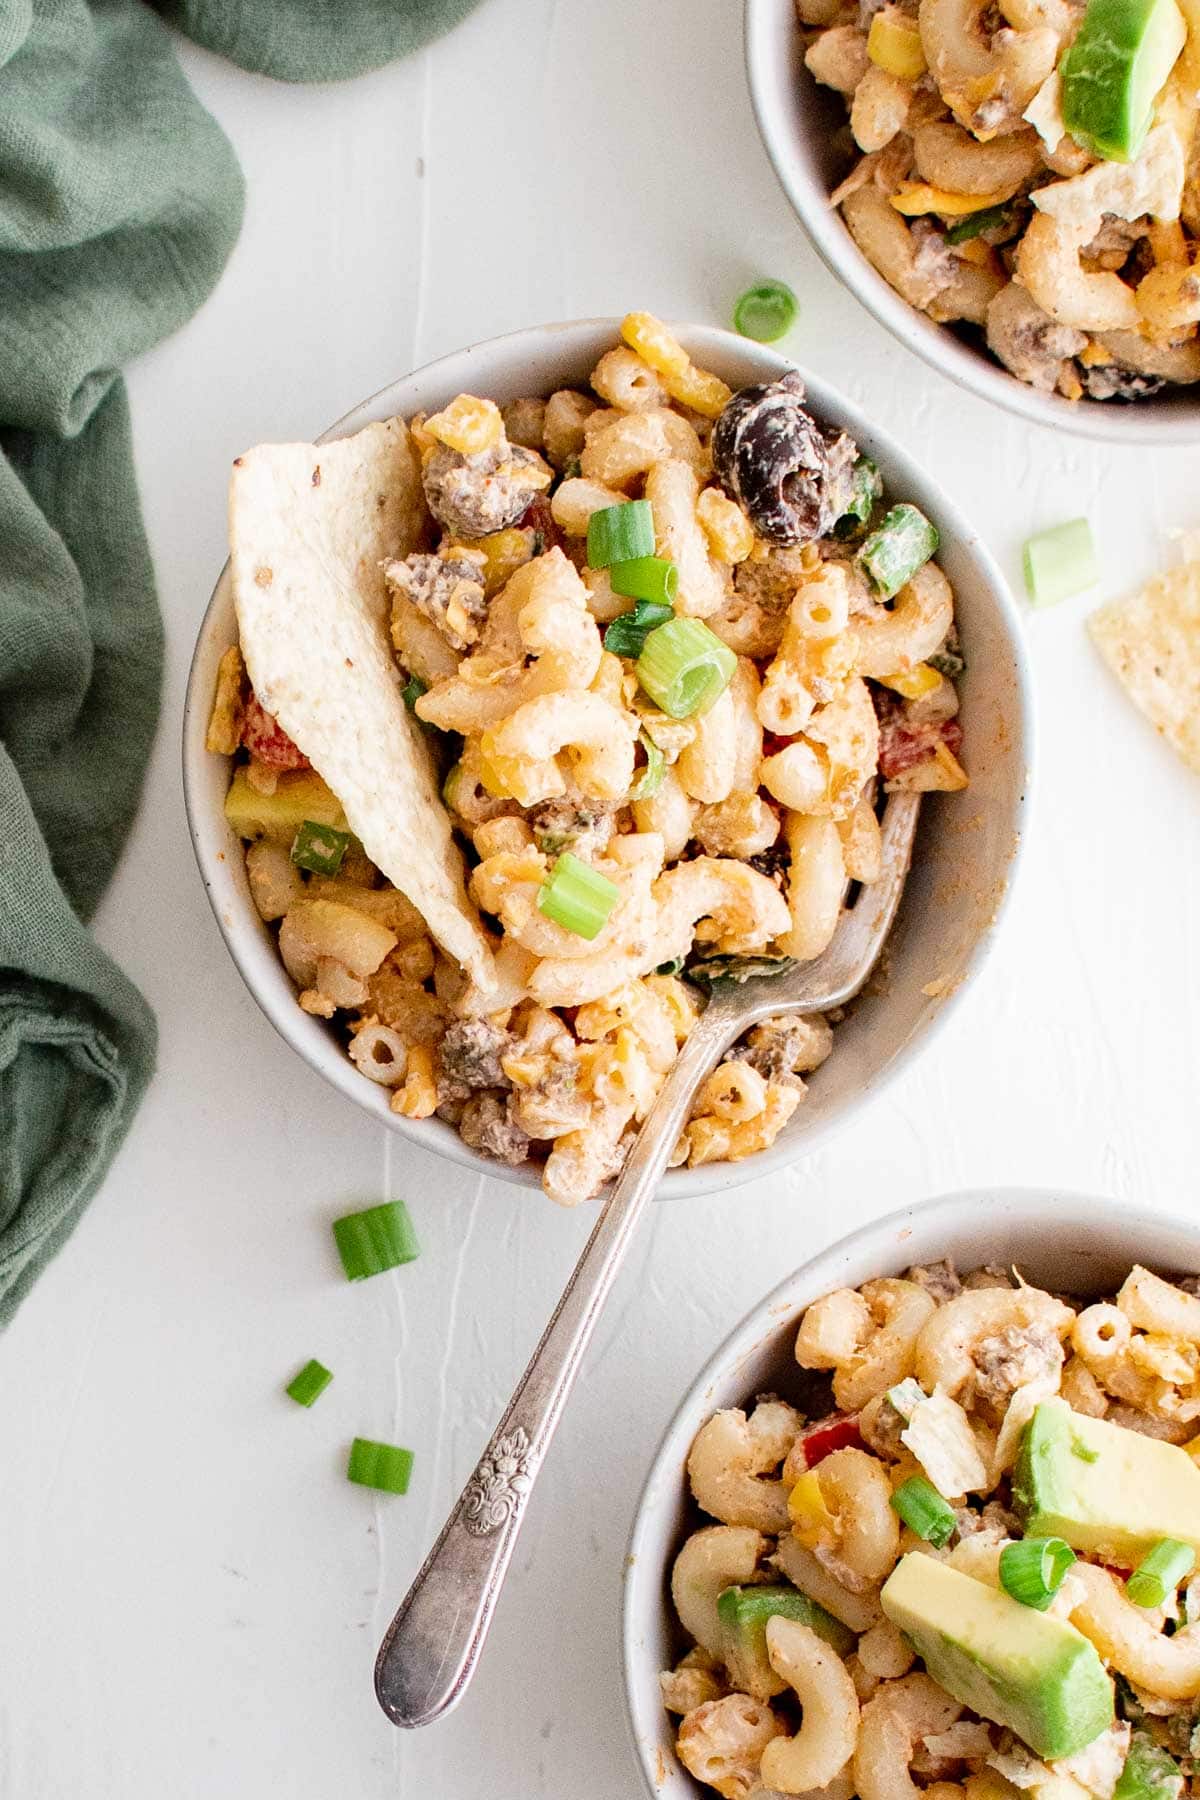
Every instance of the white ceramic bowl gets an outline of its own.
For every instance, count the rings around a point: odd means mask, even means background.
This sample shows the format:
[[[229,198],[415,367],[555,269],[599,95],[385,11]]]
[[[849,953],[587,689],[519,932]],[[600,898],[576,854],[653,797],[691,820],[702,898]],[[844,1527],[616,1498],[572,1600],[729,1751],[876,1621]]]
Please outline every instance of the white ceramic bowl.
[[[1068,401],[1055,394],[1042,394],[1012,375],[982,347],[977,335],[937,324],[907,302],[882,278],[858,248],[828,196],[847,172],[834,147],[834,136],[847,123],[843,96],[817,84],[804,67],[801,40],[793,0],[745,0],[745,52],[751,98],[764,145],[789,200],[824,262],[895,337],[961,386],[1033,422],[1114,443],[1141,445],[1195,443],[1200,437],[1200,388],[1171,389],[1138,403]]]
[[[994,563],[965,518],[909,456],[820,380],[806,374],[813,408],[825,421],[845,427],[878,462],[891,496],[912,500],[936,521],[942,532],[941,562],[955,589],[959,622],[969,666],[960,686],[970,787],[964,794],[927,800],[908,889],[890,942],[887,992],[864,997],[838,1032],[835,1053],[813,1079],[808,1099],[772,1149],[746,1161],[668,1173],[659,1192],[678,1197],[735,1185],[793,1160],[854,1110],[925,1043],[968,984],[990,946],[1006,899],[1022,839],[1030,742],[1029,679],[1016,612]],[[226,944],[252,995],[279,1032],[308,1063],[378,1122],[476,1171],[531,1187],[539,1183],[535,1168],[511,1169],[469,1149],[451,1126],[435,1118],[412,1122],[389,1111],[387,1091],[358,1074],[333,1028],[301,1011],[271,933],[259,918],[249,894],[241,848],[221,810],[230,775],[228,761],[205,751],[204,739],[220,655],[237,637],[227,569],[219,578],[203,621],[189,679],[183,726],[183,775],[189,823],[199,868]],[[438,407],[464,388],[503,400],[585,381],[600,355],[617,340],[617,319],[578,322],[531,329],[462,350],[397,381],[348,413],[324,437],[348,436],[373,420]],[[776,353],[720,330],[687,326],[678,333],[699,364],[715,369],[734,387],[777,377],[792,366]]]
[[[1167,1273],[1200,1273],[1200,1230],[1186,1220],[1132,1211],[1123,1203],[1055,1190],[975,1190],[930,1200],[889,1215],[840,1241],[784,1280],[740,1323],[697,1377],[662,1440],[638,1505],[624,1570],[623,1643],[627,1706],[638,1762],[653,1800],[711,1800],[711,1790],[694,1781],[674,1757],[672,1724],[659,1699],[659,1671],[672,1667],[683,1647],[669,1607],[668,1581],[673,1558],[687,1532],[703,1521],[687,1495],[685,1463],[695,1433],[714,1410],[742,1405],[764,1391],[786,1398],[796,1387],[795,1328],[802,1309],[823,1293],[950,1256],[962,1271],[990,1262],[1018,1266],[1031,1283],[1090,1297],[1114,1291],[1135,1261]]]

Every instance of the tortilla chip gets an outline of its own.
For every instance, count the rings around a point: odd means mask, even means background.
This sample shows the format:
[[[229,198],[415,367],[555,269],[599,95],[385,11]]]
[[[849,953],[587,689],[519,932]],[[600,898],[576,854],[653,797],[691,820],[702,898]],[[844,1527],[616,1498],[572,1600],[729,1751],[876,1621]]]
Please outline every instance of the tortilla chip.
[[[1184,561],[1179,566],[1152,579],[1143,590],[1124,601],[1112,603],[1091,614],[1087,625],[1098,648],[1134,703],[1193,771],[1200,773],[1200,533],[1190,533],[1183,540]]]
[[[436,941],[485,991],[495,984],[490,948],[464,886],[463,865],[440,794],[429,744],[403,704],[401,680],[388,643],[388,596],[380,564],[419,546],[428,525],[417,456],[403,420],[392,419],[326,445],[265,445],[249,450],[234,463],[230,494],[231,575],[243,653],[256,695],[311,762],[342,804],[349,827],[382,873],[418,908]]]

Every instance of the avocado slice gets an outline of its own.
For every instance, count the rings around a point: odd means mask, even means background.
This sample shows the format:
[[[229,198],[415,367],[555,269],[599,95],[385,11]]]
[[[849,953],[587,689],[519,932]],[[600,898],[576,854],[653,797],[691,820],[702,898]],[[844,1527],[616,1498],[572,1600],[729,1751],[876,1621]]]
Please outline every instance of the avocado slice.
[[[948,1693],[983,1717],[1010,1728],[1041,1757],[1054,1760],[1072,1755],[1106,1730],[1114,1717],[1113,1687],[1094,1646],[1067,1621],[1019,1604],[1005,1593],[916,1551],[904,1556],[881,1591],[883,1613],[910,1639],[930,1674]]]
[[[1107,160],[1131,161],[1141,152],[1151,124],[1155,101],[1186,41],[1187,28],[1176,0],[1089,0],[1083,23],[1061,66],[1063,120],[1071,136],[1096,155]]]
[[[854,1649],[855,1634],[804,1593],[786,1583],[728,1587],[719,1595],[717,1610],[723,1630],[723,1658],[737,1686],[761,1699],[782,1691],[787,1684],[775,1676],[766,1653],[765,1634],[769,1619],[778,1615],[806,1625],[844,1657]]]
[[[1184,1782],[1178,1763],[1144,1731],[1134,1731],[1124,1767],[1114,1791],[1113,1800],[1179,1800]]]
[[[1039,1404],[1025,1432],[1013,1480],[1013,1502],[1027,1535],[1061,1537],[1078,1551],[1121,1566],[1133,1567],[1159,1539],[1174,1538],[1192,1546],[1200,1558],[1200,1469],[1184,1449],[1116,1425],[1072,1412],[1061,1400]]]
[[[261,794],[251,786],[244,767],[238,767],[224,802],[225,816],[239,837],[249,840],[264,838],[290,846],[301,825],[308,821],[346,831],[347,823],[340,803],[326,784],[314,771],[304,770],[281,773],[274,794]]]

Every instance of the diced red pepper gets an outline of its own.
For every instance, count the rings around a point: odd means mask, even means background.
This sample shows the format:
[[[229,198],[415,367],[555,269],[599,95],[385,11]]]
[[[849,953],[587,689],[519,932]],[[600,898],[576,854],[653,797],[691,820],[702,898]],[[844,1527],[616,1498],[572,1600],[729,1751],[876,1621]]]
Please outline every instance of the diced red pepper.
[[[814,1424],[800,1434],[799,1442],[804,1454],[806,1468],[812,1468],[835,1451],[848,1447],[863,1448],[864,1444],[859,1427],[859,1415],[834,1414]]]
[[[543,551],[563,547],[564,535],[553,517],[549,499],[543,494],[538,494],[532,500],[518,522],[519,529],[531,529],[541,533]]]
[[[957,757],[963,741],[962,727],[956,718],[938,723],[913,721],[900,697],[877,685],[872,690],[879,726],[879,770],[886,779],[892,778],[931,758],[941,742]]]
[[[276,770],[285,771],[308,769],[311,765],[306,757],[261,704],[252,692],[246,702],[241,734],[241,743],[256,760]]]

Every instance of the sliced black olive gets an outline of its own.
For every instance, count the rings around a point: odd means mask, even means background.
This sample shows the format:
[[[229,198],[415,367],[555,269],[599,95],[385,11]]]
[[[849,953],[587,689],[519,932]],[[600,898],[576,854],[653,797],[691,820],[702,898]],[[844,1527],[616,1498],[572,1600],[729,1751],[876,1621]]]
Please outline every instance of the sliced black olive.
[[[805,389],[800,376],[791,373],[777,382],[750,386],[736,393],[721,413],[712,433],[713,468],[726,492],[741,504],[757,534],[771,543],[797,545],[825,536],[850,505],[856,445],[844,432],[825,432],[803,405]]]

